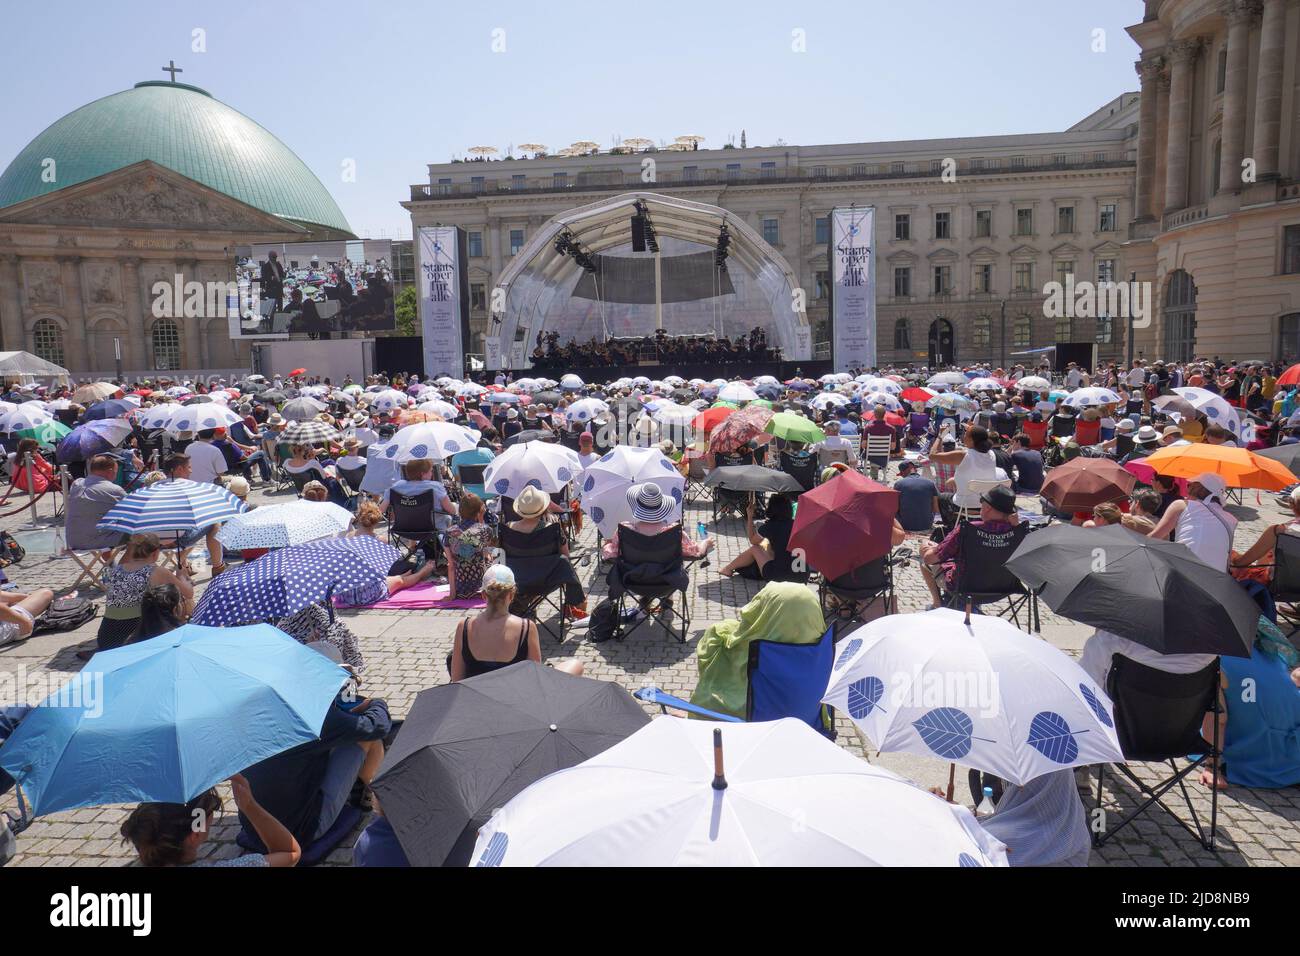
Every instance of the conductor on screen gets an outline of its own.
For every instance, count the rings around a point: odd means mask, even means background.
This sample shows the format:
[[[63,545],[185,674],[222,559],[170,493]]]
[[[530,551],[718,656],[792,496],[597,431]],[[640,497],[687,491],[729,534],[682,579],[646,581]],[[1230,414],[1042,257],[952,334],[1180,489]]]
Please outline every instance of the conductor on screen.
[[[272,300],[273,304],[272,313],[283,311],[283,288],[285,276],[285,271],[278,259],[277,251],[270,250],[266,261],[261,264],[260,281],[262,298]]]

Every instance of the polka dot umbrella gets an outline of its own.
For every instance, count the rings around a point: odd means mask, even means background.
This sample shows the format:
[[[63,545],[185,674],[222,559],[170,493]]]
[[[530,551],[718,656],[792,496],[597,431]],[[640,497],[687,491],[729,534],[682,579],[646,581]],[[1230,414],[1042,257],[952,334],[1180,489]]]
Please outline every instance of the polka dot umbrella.
[[[190,622],[212,626],[233,626],[287,616],[311,605],[338,597],[347,604],[369,604],[385,596],[387,571],[400,557],[400,551],[371,536],[327,538],[273,551],[256,560],[226,572],[209,583],[192,616]]]
[[[678,508],[668,520],[680,520],[680,507],[683,499],[685,480],[676,467],[657,447],[647,448],[619,445],[591,464],[584,473],[580,489],[583,511],[589,515],[606,538],[612,537],[620,522],[632,519],[632,508],[626,499],[629,487],[649,481],[657,484],[664,496],[676,502]]]
[[[548,494],[562,490],[583,469],[577,453],[561,445],[537,441],[531,441],[508,446],[485,470],[483,482],[486,489],[498,495],[515,498],[527,487],[534,487]]]
[[[431,421],[414,424],[401,428],[391,440],[379,446],[375,453],[386,460],[399,463],[420,459],[432,459],[445,458],[463,451],[471,450],[477,447],[480,434],[462,426],[448,422]]]

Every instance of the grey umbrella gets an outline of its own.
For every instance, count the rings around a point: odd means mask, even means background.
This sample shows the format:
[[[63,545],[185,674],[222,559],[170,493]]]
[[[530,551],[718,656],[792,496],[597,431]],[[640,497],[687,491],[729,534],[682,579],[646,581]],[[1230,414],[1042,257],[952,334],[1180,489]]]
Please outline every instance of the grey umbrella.
[[[496,810],[530,784],[555,771],[571,767],[608,749],[647,723],[649,718],[627,691],[615,683],[571,676],[528,660],[481,676],[421,691],[371,785],[412,866],[467,866],[480,828]]]
[[[710,472],[704,481],[704,485],[732,491],[749,492],[787,493],[801,494],[804,489],[797,479],[785,472],[759,465],[719,466]]]
[[[291,421],[309,421],[315,419],[321,412],[326,410],[327,406],[310,398],[304,398],[291,399],[281,407],[280,412],[285,419]]]

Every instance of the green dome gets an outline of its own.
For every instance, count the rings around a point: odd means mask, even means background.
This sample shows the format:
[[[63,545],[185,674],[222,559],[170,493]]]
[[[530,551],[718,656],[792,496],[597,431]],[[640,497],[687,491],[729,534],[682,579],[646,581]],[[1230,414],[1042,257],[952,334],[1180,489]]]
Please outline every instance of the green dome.
[[[197,87],[164,81],[149,81],[85,105],[53,123],[22,150],[0,177],[0,208],[80,183],[147,159],[258,209],[309,227],[321,227],[352,235],[346,219],[323,184],[296,155],[267,130]],[[50,157],[56,161],[57,182],[42,182],[42,161]]]

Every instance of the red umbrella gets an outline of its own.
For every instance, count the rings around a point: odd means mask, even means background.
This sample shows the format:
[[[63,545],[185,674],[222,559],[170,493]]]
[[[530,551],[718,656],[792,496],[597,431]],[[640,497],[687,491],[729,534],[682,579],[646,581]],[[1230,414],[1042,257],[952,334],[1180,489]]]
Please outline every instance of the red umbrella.
[[[719,424],[733,413],[736,409],[724,407],[710,408],[698,415],[692,422],[692,427],[703,432],[707,435],[713,431]]]
[[[1282,386],[1288,386],[1300,384],[1300,364],[1296,364],[1287,369],[1277,380],[1277,385]]]
[[[884,419],[886,423],[892,426],[899,427],[905,426],[909,423],[899,415],[893,412],[887,412]]]
[[[715,453],[728,453],[736,450],[750,441],[769,441],[772,436],[763,429],[774,414],[770,409],[752,405],[728,415],[723,423],[717,426],[709,438],[709,450]]]
[[[899,397],[903,400],[908,401],[920,401],[924,402],[934,397],[937,393],[928,389],[914,386],[902,391]]]
[[[819,571],[830,581],[889,553],[899,496],[897,492],[854,471],[845,471],[838,476],[799,496],[794,528],[789,540],[790,550],[801,549],[809,567]]]
[[[292,371],[288,374],[291,378],[299,376],[305,374],[307,370],[306,368],[298,368]]]
[[[475,410],[470,410],[466,413],[469,420],[475,424],[480,430],[486,428],[491,427],[491,422],[482,412]]]
[[[1110,459],[1079,457],[1051,469],[1040,491],[1041,496],[1063,511],[1089,511],[1098,504],[1119,501],[1132,492],[1137,480],[1134,475]]]

